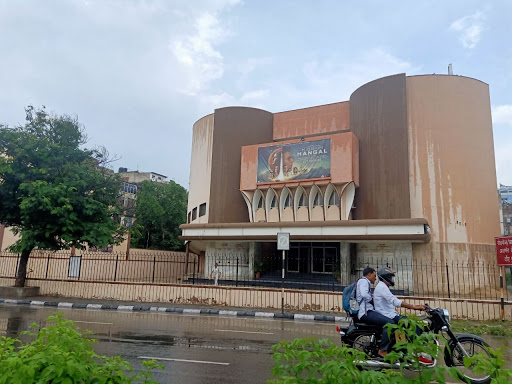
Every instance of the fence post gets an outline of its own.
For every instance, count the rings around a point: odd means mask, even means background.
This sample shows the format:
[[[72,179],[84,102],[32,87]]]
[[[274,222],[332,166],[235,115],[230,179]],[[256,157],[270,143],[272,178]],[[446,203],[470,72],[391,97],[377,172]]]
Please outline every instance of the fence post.
[[[154,284],[155,276],[155,270],[156,260],[156,256],[154,256],[153,261],[153,266],[152,281]]]
[[[17,275],[18,269],[20,258],[20,254],[18,254],[17,257],[16,265],[15,270],[14,276],[16,279]]]
[[[237,256],[236,265],[236,287],[238,287],[238,279],[239,263],[239,259]]]
[[[446,264],[446,272],[447,284],[448,294],[448,298],[451,298],[450,290],[449,273],[449,268],[447,262]]]
[[[505,272],[505,268],[504,266],[500,266],[500,305],[501,309],[500,314],[500,318],[503,322],[505,320],[504,307],[504,288]]]
[[[115,270],[114,276],[114,280],[115,282],[117,277],[117,273],[118,261],[119,256],[117,253],[116,257]]]
[[[48,253],[47,261],[46,272],[45,279],[48,279],[49,265],[50,258],[50,254]]]

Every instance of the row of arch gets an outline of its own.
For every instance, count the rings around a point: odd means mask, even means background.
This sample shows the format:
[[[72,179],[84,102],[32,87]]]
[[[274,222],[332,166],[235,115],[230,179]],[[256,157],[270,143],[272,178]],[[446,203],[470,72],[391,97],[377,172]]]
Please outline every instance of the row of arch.
[[[305,221],[349,220],[355,194],[355,184],[351,182],[340,185],[330,183],[325,186],[312,185],[304,186],[300,185],[292,188],[285,186],[279,188],[257,189],[253,191],[241,191],[248,208],[250,221],[255,222]]]

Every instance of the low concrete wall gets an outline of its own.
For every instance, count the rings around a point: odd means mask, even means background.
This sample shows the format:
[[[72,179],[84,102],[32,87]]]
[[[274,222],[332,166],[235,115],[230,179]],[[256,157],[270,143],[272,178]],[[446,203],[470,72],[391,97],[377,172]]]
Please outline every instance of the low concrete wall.
[[[126,283],[84,282],[48,280],[27,280],[27,286],[39,286],[41,295],[126,301],[143,302],[158,302],[178,304],[194,304],[233,307],[262,308],[273,311],[281,311],[281,291],[277,289],[234,288],[207,286],[171,285]],[[452,318],[478,320],[495,320],[500,318],[500,302],[489,300],[474,300],[421,297],[405,297],[405,301],[417,304],[428,302],[430,306],[445,308],[450,311]],[[341,307],[341,294],[317,291],[293,290],[285,290],[284,302],[286,312],[300,311],[327,312],[344,315]],[[512,302],[506,302],[505,309],[505,316],[506,320],[512,320]],[[14,279],[1,278],[0,285],[10,285],[14,284]]]

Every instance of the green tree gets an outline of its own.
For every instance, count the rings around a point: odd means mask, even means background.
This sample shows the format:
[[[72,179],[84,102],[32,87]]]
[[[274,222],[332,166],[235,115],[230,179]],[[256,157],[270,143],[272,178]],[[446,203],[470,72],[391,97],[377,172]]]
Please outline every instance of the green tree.
[[[58,116],[48,114],[44,108],[38,109],[28,106],[26,110],[26,125],[14,127],[0,126],[0,222],[14,231],[20,238],[11,249],[21,254],[15,285],[22,288],[25,284],[27,264],[31,252],[35,247],[52,250],[67,249],[73,247],[82,248],[85,244],[97,246],[119,243],[122,239],[122,229],[113,218],[118,211],[119,180],[115,174],[104,167],[109,160],[107,151],[102,148],[90,150],[82,148],[87,140],[83,128],[76,118],[64,115]]]
[[[183,242],[179,238],[180,233],[179,226],[186,222],[186,216],[188,195],[186,189],[173,181],[166,184],[145,181],[140,184],[136,195],[135,208],[135,224],[132,229],[131,246],[136,248],[170,250],[183,250],[184,246]]]

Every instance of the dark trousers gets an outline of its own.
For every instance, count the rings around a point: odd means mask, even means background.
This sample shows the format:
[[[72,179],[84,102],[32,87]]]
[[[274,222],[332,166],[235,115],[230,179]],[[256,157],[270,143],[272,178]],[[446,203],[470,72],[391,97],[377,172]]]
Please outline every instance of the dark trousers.
[[[387,351],[388,347],[389,347],[390,341],[387,330],[387,327],[383,327],[389,323],[395,324],[395,320],[397,318],[399,319],[399,315],[393,319],[387,317],[375,311],[369,311],[361,317],[360,321],[364,322],[368,324],[371,324],[379,326],[383,328],[380,346],[380,350]]]

